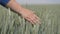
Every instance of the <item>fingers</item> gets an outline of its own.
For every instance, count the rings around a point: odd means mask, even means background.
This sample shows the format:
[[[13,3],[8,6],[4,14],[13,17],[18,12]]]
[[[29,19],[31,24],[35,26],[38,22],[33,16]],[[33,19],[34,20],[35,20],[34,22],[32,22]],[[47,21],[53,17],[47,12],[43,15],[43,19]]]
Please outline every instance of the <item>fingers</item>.
[[[30,16],[26,17],[27,20],[33,24],[37,24],[35,23],[41,24],[40,21],[39,16],[38,18],[35,14],[31,14],[33,15],[28,15]]]
[[[40,18],[35,15],[31,16],[33,17],[32,20],[33,18],[33,23],[37,24],[35,23],[40,24],[42,24],[40,22]]]
[[[40,24],[41,24],[41,21],[39,17],[35,15],[34,15],[37,23]]]
[[[30,24],[34,24],[30,17],[26,17],[25,19],[29,21],[30,22],[32,23]]]

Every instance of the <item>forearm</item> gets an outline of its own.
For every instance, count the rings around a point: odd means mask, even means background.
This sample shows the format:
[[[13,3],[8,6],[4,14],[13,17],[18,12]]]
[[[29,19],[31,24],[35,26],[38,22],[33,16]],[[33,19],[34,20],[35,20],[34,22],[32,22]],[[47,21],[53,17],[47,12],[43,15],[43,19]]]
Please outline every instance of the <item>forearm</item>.
[[[24,8],[22,8],[20,4],[19,4],[14,0],[0,0],[0,4],[5,7],[8,7],[17,12],[20,14],[20,13],[23,9],[24,12]]]
[[[15,0],[2,0],[0,1],[1,3],[0,4],[6,7],[8,7],[15,11],[16,12],[23,15],[23,13],[26,14],[26,13],[31,14],[29,12],[33,13],[31,11],[31,10],[26,9],[20,6],[22,5],[18,4]]]
[[[20,15],[21,11],[24,11],[24,8],[20,6],[22,5],[18,4],[15,0],[10,0],[9,4],[8,2],[6,6],[19,13]]]
[[[9,7],[13,10],[17,12],[18,13],[24,15],[21,13],[25,13],[30,14],[29,12],[34,13],[30,11],[32,10],[29,10],[25,8],[24,8],[18,3],[14,0],[12,0],[6,5]]]

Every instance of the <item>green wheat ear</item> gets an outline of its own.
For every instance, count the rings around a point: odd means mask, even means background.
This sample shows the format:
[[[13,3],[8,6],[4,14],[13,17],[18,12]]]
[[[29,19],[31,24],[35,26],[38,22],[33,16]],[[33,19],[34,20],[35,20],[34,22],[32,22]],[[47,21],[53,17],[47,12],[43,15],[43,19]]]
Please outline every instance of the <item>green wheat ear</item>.
[[[6,8],[0,6],[0,34],[60,34],[60,5],[55,5],[51,6],[53,5],[49,6],[51,5],[46,6],[44,5],[45,6],[41,5],[43,6],[40,5],[36,6],[38,5],[34,6],[36,5],[30,5],[26,7],[25,5],[25,7],[32,10],[36,11],[36,14],[41,18],[42,22],[41,26],[40,26],[37,24],[33,25],[27,21],[22,17],[18,15],[18,14],[11,11],[10,8],[6,9]]]

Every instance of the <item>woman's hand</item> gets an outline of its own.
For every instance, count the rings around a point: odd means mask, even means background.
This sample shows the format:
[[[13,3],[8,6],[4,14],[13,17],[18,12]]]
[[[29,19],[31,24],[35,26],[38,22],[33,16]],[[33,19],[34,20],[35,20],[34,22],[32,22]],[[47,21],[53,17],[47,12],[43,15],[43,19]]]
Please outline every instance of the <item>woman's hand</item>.
[[[22,6],[15,1],[14,0],[10,0],[10,2],[6,5],[9,7],[13,10],[22,15],[22,17],[23,17],[27,20],[33,24],[37,24],[35,23],[41,24],[39,23],[40,21],[39,17],[34,14],[33,11],[23,8]]]
[[[33,11],[26,9],[22,9],[21,11],[21,15],[27,20],[33,24],[37,24],[36,23],[40,24],[40,20],[38,16],[33,13]]]

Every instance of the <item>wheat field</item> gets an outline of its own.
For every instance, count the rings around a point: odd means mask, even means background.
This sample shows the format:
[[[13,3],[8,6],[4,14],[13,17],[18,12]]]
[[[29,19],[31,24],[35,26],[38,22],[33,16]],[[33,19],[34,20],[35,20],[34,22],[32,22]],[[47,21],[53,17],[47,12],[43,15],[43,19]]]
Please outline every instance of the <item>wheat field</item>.
[[[23,7],[29,9],[36,12],[35,13],[39,18],[40,16],[41,21],[41,25],[36,24],[34,25],[33,25],[27,21],[22,17],[16,13],[10,10],[10,8],[7,9],[1,6],[0,7],[0,34],[60,34],[60,5],[23,5]]]

